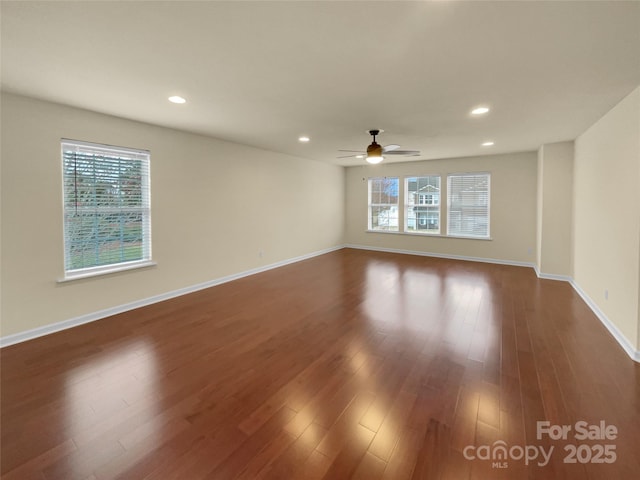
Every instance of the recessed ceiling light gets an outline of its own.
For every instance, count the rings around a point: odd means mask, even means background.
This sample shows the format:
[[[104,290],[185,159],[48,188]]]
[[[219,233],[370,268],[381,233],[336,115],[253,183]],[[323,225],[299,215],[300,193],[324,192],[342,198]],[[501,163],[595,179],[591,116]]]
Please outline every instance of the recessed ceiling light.
[[[477,107],[472,110],[471,113],[473,115],[482,115],[487,113],[491,110],[487,107],[481,106],[482,107]]]
[[[492,141],[487,141],[483,143],[482,142],[482,146],[493,146],[494,144],[494,142]]]
[[[298,138],[299,142],[303,142],[303,143],[311,141],[310,140],[310,138],[306,136],[302,136]]]
[[[186,103],[186,99],[180,96],[172,96],[167,99],[170,101],[170,102],[178,104],[182,104]]]

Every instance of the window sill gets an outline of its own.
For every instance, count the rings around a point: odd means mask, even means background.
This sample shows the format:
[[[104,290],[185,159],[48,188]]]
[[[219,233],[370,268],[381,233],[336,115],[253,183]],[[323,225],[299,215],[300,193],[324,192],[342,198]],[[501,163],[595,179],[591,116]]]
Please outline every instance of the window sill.
[[[492,237],[483,237],[461,236],[450,235],[440,234],[420,233],[410,232],[392,231],[380,230],[366,230],[365,233],[377,233],[397,235],[418,236],[416,237],[437,238],[460,239],[469,240],[492,241]]]
[[[131,270],[156,266],[156,262],[149,260],[142,261],[130,262],[111,266],[90,268],[91,269],[84,269],[75,273],[67,273],[64,277],[57,279],[57,283],[63,283],[100,276]]]

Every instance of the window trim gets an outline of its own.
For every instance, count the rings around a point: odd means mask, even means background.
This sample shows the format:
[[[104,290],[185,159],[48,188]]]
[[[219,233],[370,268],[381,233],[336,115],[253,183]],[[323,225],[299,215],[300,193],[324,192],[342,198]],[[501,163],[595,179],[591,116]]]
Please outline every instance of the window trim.
[[[482,241],[490,241],[494,240],[493,237],[473,237],[441,234],[427,234],[411,232],[397,231],[368,230],[365,230],[365,233],[377,233],[397,235],[402,235],[423,237],[436,238],[442,238],[463,240]]]
[[[152,247],[151,176],[150,151],[141,149],[117,146],[64,138],[60,138],[62,187],[63,235],[63,276],[55,280],[59,283],[105,275],[158,265],[152,258]],[[144,258],[100,265],[71,269],[67,269],[67,229],[66,225],[67,207],[67,193],[65,189],[65,152],[74,149],[81,152],[83,148],[89,151],[99,152],[103,151],[107,154],[116,154],[121,153],[133,159],[137,158],[146,165],[146,174],[142,176],[140,186],[143,196],[146,197],[141,207],[137,207],[143,216],[142,235],[143,235],[142,254]]]
[[[72,271],[64,276],[56,280],[57,283],[64,283],[84,279],[107,275],[120,272],[157,266],[157,262],[152,260],[136,260],[138,261],[124,262],[110,265],[94,267],[89,267]]]
[[[493,241],[494,239],[491,235],[490,220],[491,222],[491,177],[492,175],[490,171],[479,171],[475,172],[453,172],[433,174],[417,174],[382,177],[369,177],[367,182],[368,222],[365,233],[378,233],[396,235],[402,235],[437,238],[478,241]],[[449,225],[449,212],[448,177],[458,175],[487,175],[489,182],[489,192],[487,208],[488,236],[485,237],[450,234],[448,233]],[[440,177],[440,202],[438,206],[440,210],[440,223],[441,227],[439,233],[405,231],[407,222],[406,215],[407,179],[415,177],[426,177],[428,176]],[[396,230],[376,230],[370,228],[370,181],[375,178],[403,178],[404,187],[399,194],[399,204],[403,202],[404,210],[403,215],[399,217],[403,223],[403,228]],[[445,234],[443,232],[443,219],[447,226]],[[446,210],[444,210],[445,204],[443,201],[443,195],[446,195]],[[448,181],[446,183],[442,182],[444,178]]]

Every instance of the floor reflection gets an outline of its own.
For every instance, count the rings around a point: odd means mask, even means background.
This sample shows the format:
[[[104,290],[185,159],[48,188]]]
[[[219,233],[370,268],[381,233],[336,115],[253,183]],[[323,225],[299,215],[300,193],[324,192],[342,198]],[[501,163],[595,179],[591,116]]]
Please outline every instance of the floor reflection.
[[[155,385],[158,380],[156,356],[153,346],[147,340],[136,340],[122,346],[118,346],[93,356],[79,366],[68,371],[65,378],[64,411],[65,429],[73,439],[78,450],[67,457],[68,465],[57,465],[56,470],[64,469],[73,472],[82,472],[87,461],[82,452],[93,449],[101,451],[103,455],[116,457],[122,454],[129,445],[143,441],[157,446],[162,433],[162,422],[159,418],[158,396]]]

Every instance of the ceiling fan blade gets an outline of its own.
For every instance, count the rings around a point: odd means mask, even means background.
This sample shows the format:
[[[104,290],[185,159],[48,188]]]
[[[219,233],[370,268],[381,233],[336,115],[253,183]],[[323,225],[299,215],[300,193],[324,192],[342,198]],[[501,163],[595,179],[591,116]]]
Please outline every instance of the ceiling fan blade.
[[[390,144],[383,147],[383,152],[385,153],[390,152],[396,150],[400,148],[400,145],[394,144]]]
[[[364,158],[364,153],[358,153],[360,154],[348,155],[344,156],[340,156],[336,157],[337,159],[350,158],[355,158],[360,157]]]
[[[420,155],[420,151],[416,150],[391,150],[393,151],[384,152],[390,155],[398,155],[415,156]]]
[[[340,149],[337,151],[342,152],[347,152],[360,153],[364,154],[365,152],[362,150],[348,150]]]

